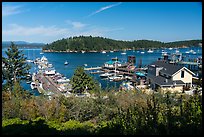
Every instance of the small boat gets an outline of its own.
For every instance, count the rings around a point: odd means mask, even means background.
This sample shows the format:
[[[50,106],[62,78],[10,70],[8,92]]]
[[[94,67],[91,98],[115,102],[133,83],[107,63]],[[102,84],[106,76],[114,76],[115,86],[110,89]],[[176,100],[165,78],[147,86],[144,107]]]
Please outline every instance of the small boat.
[[[31,60],[26,60],[27,62],[31,62],[31,63],[35,61]]]
[[[149,53],[153,53],[153,50],[149,49],[147,52]]]
[[[141,52],[139,53],[144,54],[146,52]]]
[[[177,48],[175,52],[178,53],[180,52]]]
[[[121,52],[122,55],[126,55],[126,50],[123,50],[122,54]]]
[[[117,75],[119,76],[115,76],[109,77],[110,82],[111,81],[119,81],[123,79],[123,75]]]
[[[36,87],[36,86],[35,82],[31,82],[30,87],[31,85],[31,89],[35,89]]]
[[[25,82],[28,84],[30,84],[32,82],[29,80]]]
[[[54,66],[52,64],[48,64],[48,67],[51,68]]]
[[[48,61],[46,57],[44,55],[41,59],[41,62],[47,62]]]
[[[80,51],[83,53],[85,53],[85,51]]]
[[[191,49],[189,52],[193,53],[195,51]]]
[[[105,74],[101,74],[100,77],[105,78],[113,75],[114,74],[108,73],[103,73]]]
[[[162,50],[162,55],[165,54],[166,54],[168,53],[164,50]]]
[[[64,65],[68,65],[68,63],[69,62],[65,61]]]
[[[169,48],[169,50],[172,50],[174,48]]]
[[[40,54],[45,54],[41,52]]]
[[[107,52],[106,51],[102,51],[103,54]]]
[[[191,52],[187,51],[185,53],[189,54]]]
[[[84,66],[87,66],[87,64],[84,64]]]
[[[112,53],[115,51],[110,51]]]

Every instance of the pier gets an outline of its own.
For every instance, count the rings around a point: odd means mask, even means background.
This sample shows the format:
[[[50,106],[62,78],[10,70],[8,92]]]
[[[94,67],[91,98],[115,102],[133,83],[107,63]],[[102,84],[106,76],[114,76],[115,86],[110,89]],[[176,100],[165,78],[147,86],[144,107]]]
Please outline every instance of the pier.
[[[50,77],[46,76],[45,77],[42,73],[38,73],[37,75],[36,73],[35,80],[35,84],[37,85],[37,89],[39,92],[40,93],[47,94],[48,91],[49,93],[49,91],[54,93],[58,95],[62,94],[60,90],[57,88],[58,86]],[[41,82],[42,86],[41,88],[40,84]]]
[[[84,68],[84,70],[88,71],[93,70],[99,70],[103,68],[101,67],[98,66],[98,67]]]
[[[196,65],[197,66],[201,64],[202,63],[195,62],[191,62],[183,61],[179,61],[181,62],[177,62],[177,64],[190,65]]]

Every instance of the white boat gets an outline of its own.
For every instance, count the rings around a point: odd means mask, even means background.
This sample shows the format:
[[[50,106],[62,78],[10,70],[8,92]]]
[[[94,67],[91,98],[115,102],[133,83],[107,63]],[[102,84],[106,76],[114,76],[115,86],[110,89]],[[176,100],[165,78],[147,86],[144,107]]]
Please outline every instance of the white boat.
[[[85,51],[80,51],[83,53],[85,53]]]
[[[35,89],[36,87],[36,86],[35,82],[31,82],[30,87],[31,85],[31,89]]]
[[[180,52],[177,48],[175,52],[178,53]]]
[[[164,50],[162,50],[162,55],[165,54],[166,54],[168,53]]]
[[[102,51],[103,54],[107,52],[106,51]]]
[[[45,54],[41,52],[40,54]]]
[[[193,53],[194,54],[196,54],[195,50]]]
[[[195,51],[191,49],[189,52],[192,53]]]
[[[110,51],[112,53],[115,51]]]
[[[121,54],[123,55],[126,55],[126,51],[125,48]]]
[[[185,53],[189,54],[191,52],[187,51]]]
[[[103,73],[105,74],[101,74],[100,77],[104,78],[114,75],[111,73]]]
[[[87,66],[87,64],[84,64],[84,66]]]
[[[64,65],[68,65],[68,63],[69,62],[65,61]]]
[[[41,62],[47,62],[48,61],[46,57],[44,55],[41,59]]]
[[[123,78],[123,75],[116,75],[109,77],[110,82],[111,81],[120,80]]]
[[[149,53],[153,53],[153,50],[149,49],[147,52]]]
[[[52,64],[48,64],[48,67],[51,68],[54,66]]]
[[[139,52],[142,54],[146,53],[142,51],[143,52]]]
[[[55,75],[56,74],[56,70],[54,69],[50,69],[52,70],[45,70],[44,74],[45,73],[47,75]]]
[[[174,48],[169,48],[169,50],[172,50]]]
[[[31,62],[32,64],[33,60],[26,60],[27,62]]]
[[[42,69],[44,68],[40,65],[38,65],[39,70],[40,69]]]

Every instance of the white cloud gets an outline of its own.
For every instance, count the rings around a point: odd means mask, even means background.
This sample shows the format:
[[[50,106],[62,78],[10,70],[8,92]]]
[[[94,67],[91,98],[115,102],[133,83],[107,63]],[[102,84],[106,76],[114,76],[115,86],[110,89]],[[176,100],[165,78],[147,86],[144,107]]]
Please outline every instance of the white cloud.
[[[120,2],[115,4],[114,4],[103,7],[102,7],[98,10],[94,12],[87,16],[89,17],[101,12],[107,9],[120,5],[122,2]]]
[[[71,25],[73,25],[71,26],[75,29],[81,29],[85,27],[86,26],[88,25],[80,22],[79,22],[67,20],[66,23],[67,23]]]
[[[75,29],[74,27],[66,28],[61,28],[54,26],[46,26],[46,27],[42,25],[40,26],[24,26],[16,24],[11,24],[7,26],[6,26],[4,30],[2,30],[2,38],[4,41],[7,40],[21,40],[31,42],[39,42],[48,43],[52,42],[56,40],[73,36],[77,36],[82,35],[87,36],[91,35],[92,36],[105,36],[105,37],[111,33],[115,33],[113,32],[118,31],[123,30],[123,28],[110,28],[98,26],[89,26],[82,29]],[[80,24],[75,25],[79,28],[83,26],[79,23]]]
[[[2,5],[2,15],[3,17],[6,16],[17,14],[18,14],[25,11],[26,10],[22,10],[22,6],[16,6],[6,5]]]
[[[59,35],[66,34],[69,30],[65,28],[58,28],[54,26],[46,27],[42,26],[32,27],[26,27],[15,24],[10,24],[9,27],[9,29],[5,30],[2,31],[2,34],[5,35],[9,35],[13,36],[17,35],[26,36],[38,35],[47,36],[54,36]]]

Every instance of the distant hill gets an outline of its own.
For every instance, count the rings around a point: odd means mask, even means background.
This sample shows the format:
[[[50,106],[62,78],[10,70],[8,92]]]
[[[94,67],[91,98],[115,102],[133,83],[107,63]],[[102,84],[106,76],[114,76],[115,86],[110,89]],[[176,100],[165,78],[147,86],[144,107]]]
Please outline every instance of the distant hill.
[[[99,51],[108,50],[106,51],[115,50],[115,51],[122,50],[141,49],[141,48],[145,49],[160,48],[167,48],[171,47],[173,48],[180,47],[199,46],[199,43],[202,43],[202,40],[189,40],[183,41],[167,42],[167,43],[159,41],[147,40],[139,40],[129,41],[115,40],[107,38],[100,37],[84,36],[80,36],[78,37],[72,37],[55,41],[49,44],[46,44],[43,48],[44,51],[47,52],[70,52],[75,51],[79,52],[83,50],[84,51]]]
[[[10,46],[11,44],[11,42],[12,42],[20,48],[41,48],[46,44],[42,43],[32,43],[24,41],[6,41],[2,41],[2,48],[6,48]]]

